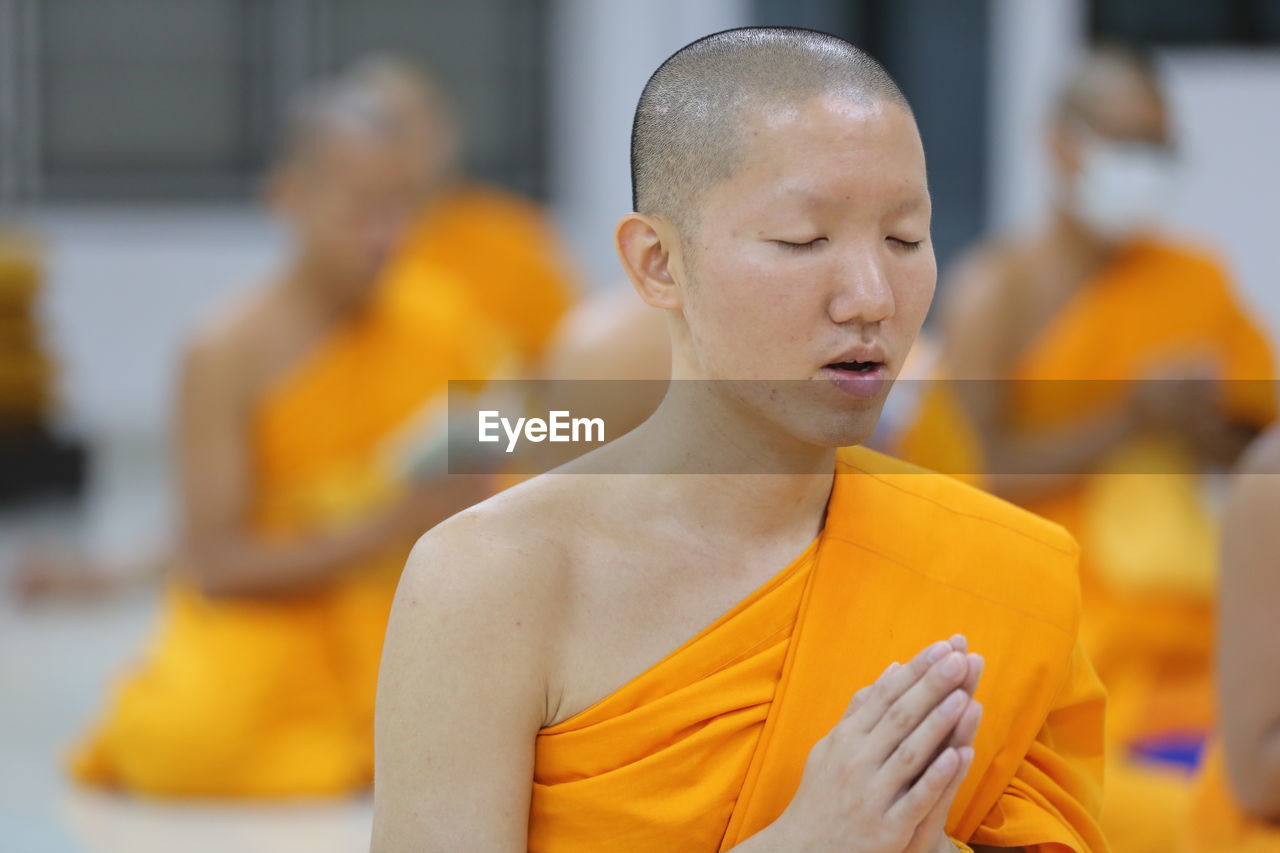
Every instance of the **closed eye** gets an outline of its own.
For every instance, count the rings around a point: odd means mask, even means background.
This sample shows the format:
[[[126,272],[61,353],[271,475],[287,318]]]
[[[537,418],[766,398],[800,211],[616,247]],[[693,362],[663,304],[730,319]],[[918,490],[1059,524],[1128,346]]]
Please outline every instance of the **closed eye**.
[[[893,237],[886,238],[891,242],[909,251],[919,249],[924,240],[908,241]]]
[[[823,243],[827,242],[827,237],[818,237],[806,242],[794,242],[782,240],[777,240],[771,241],[790,251],[802,251],[811,250]]]

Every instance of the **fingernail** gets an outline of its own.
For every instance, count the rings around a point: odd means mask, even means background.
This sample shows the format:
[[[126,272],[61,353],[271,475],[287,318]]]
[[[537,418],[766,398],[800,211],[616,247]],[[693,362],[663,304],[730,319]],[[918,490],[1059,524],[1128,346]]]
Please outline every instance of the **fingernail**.
[[[958,749],[959,757],[962,763],[969,763],[975,758],[975,751],[973,747],[969,746],[965,746]]]
[[[944,700],[943,710],[948,713],[953,713],[959,710],[968,697],[962,690],[955,690]]]
[[[954,677],[960,675],[963,670],[962,656],[957,653],[948,655],[941,665],[940,670],[941,674],[948,677]]]
[[[935,663],[951,652],[952,650],[949,642],[938,642],[931,646],[927,654],[927,659],[929,663]]]

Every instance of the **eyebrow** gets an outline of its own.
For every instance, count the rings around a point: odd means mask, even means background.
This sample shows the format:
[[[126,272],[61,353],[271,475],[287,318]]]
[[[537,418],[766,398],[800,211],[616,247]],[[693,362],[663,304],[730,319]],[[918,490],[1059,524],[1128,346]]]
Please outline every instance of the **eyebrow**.
[[[904,215],[915,211],[926,206],[930,202],[930,197],[927,191],[923,193],[915,195],[911,198],[895,206],[889,211],[890,215]]]
[[[824,201],[822,193],[804,185],[783,186],[778,193],[780,197],[797,199],[803,204],[810,207]],[[931,199],[927,189],[922,192],[914,195],[896,205],[889,211],[889,215],[898,216],[907,214],[926,206]]]

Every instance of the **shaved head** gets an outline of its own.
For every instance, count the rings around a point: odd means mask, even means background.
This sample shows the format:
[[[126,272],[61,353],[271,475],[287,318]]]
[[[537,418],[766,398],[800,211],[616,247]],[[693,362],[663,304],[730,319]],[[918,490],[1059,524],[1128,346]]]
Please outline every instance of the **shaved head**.
[[[1059,118],[1079,119],[1090,125],[1106,124],[1112,102],[1122,99],[1144,98],[1163,105],[1163,88],[1157,67],[1150,54],[1134,46],[1118,44],[1104,44],[1091,49],[1066,78],[1058,93],[1056,107]]]
[[[792,111],[808,100],[826,94],[837,94],[861,103],[889,102],[911,111],[901,91],[880,64],[850,43],[829,34],[800,28],[750,27],[719,32],[690,43],[667,59],[648,80],[638,104],[633,122],[631,158],[634,209],[641,213],[663,217],[684,230],[695,227],[697,202],[707,189],[732,174],[741,155],[749,112],[781,108]]]
[[[278,161],[281,167],[306,166],[313,164],[316,154],[336,139],[385,140],[391,139],[395,129],[394,114],[369,92],[349,82],[339,80],[316,83],[296,97],[290,110]]]
[[[344,76],[344,80],[376,101],[387,117],[397,138],[421,157],[431,187],[437,190],[457,176],[461,169],[462,141],[458,118],[446,93],[424,67],[409,59],[385,55],[368,58],[354,65]]]

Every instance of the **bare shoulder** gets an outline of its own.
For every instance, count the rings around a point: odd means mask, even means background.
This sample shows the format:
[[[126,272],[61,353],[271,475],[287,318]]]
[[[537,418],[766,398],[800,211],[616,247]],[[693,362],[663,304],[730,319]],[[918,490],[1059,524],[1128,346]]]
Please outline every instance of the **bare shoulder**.
[[[952,265],[947,275],[949,296],[947,301],[954,303],[967,301],[976,297],[991,298],[1009,289],[1017,271],[1024,261],[1027,249],[1019,242],[1011,238],[992,238],[976,244],[965,251]]]
[[[259,287],[239,295],[206,316],[188,335],[183,355],[185,377],[205,380],[219,378],[228,381],[245,376],[248,368],[257,363],[270,327],[270,299],[263,288]]]
[[[989,327],[990,316],[1008,309],[1016,278],[1025,252],[1014,240],[993,238],[982,242],[969,249],[954,262],[946,276],[947,283],[941,320],[948,334],[959,332],[964,328],[972,328],[975,320],[982,320],[978,327]]]
[[[554,661],[569,531],[555,527],[562,519],[550,490],[535,480],[514,488],[449,519],[421,537],[411,554],[394,601],[382,658],[377,698],[374,850],[524,850],[536,735],[549,719],[549,676]]]
[[[405,615],[416,610],[423,629],[435,636],[467,637],[478,631],[512,638],[528,656],[524,663],[546,665],[556,638],[559,608],[564,600],[573,558],[573,523],[552,478],[543,477],[518,485],[452,517],[421,536],[410,555],[397,594],[396,609]]]

